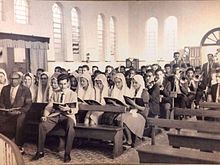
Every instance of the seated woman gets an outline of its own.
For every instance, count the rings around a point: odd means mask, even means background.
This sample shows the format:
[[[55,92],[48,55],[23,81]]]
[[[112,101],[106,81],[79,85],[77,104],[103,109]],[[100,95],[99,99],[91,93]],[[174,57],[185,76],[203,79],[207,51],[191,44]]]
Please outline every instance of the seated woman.
[[[8,85],[8,82],[7,75],[4,69],[0,68],[0,93],[2,89],[2,88],[7,85]]]
[[[29,88],[32,96],[32,102],[35,102],[36,100],[37,87],[34,82],[34,75],[33,74],[28,72],[29,73],[24,74],[23,79],[23,85]]]
[[[40,103],[48,103],[49,99],[49,74],[46,72],[42,72],[44,73],[41,73],[38,86],[37,92],[37,96],[36,101]]]
[[[149,109],[148,105],[149,101],[149,96],[148,92],[145,88],[145,83],[143,77],[140,75],[136,75],[133,77],[131,89],[133,92],[133,97],[136,98],[142,98],[144,103],[144,106],[141,106],[137,104],[134,100],[129,99],[130,105],[131,105],[130,110],[130,111],[123,114],[122,117],[122,122],[123,122],[125,127],[124,131],[127,142],[127,144],[134,146],[135,144],[135,139],[137,137],[142,138],[143,136],[146,120],[146,119],[148,115]],[[132,139],[132,135],[134,135],[135,138],[133,138]]]
[[[72,73],[72,75],[71,73],[69,77],[70,81],[70,89],[75,92],[76,92],[78,85],[78,76],[80,76],[76,73]]]
[[[50,99],[52,95],[52,93],[60,90],[58,82],[58,79],[57,79],[60,74],[61,73],[56,72],[51,76],[50,81],[49,98]]]
[[[107,79],[105,75],[104,74],[100,74],[98,75],[97,75],[94,81],[95,81],[95,100],[101,104],[103,105],[105,104],[104,97],[107,97],[109,92],[109,89]],[[85,119],[85,123],[87,124],[89,123],[91,125],[97,125],[100,118],[103,113],[104,112],[97,111],[93,112],[89,111],[91,112],[87,112]]]
[[[114,80],[114,84],[115,84],[111,92],[111,95],[110,96],[119,100],[125,103],[124,96],[131,96],[131,92],[127,85],[125,77],[122,73],[117,73],[116,75],[115,73]]]
[[[80,81],[77,92],[78,96],[81,100],[94,100],[95,98],[94,89],[92,84],[91,75],[88,73],[82,73],[84,74],[80,75],[79,80]],[[85,124],[89,124],[89,119],[84,117],[86,116],[84,115],[87,115],[82,112],[80,112],[78,113],[79,117],[78,119],[79,121],[77,122],[82,122],[82,118],[83,119],[85,118],[84,122]]]

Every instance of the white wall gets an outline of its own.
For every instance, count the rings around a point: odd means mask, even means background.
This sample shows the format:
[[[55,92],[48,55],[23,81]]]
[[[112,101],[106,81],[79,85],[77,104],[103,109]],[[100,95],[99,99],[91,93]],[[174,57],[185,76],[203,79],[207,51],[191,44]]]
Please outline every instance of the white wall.
[[[64,40],[65,48],[64,52],[65,60],[68,67],[70,62],[77,61],[85,60],[86,53],[90,53],[90,61],[97,61],[102,60],[113,61],[110,56],[109,37],[109,21],[111,16],[115,17],[117,22],[116,26],[117,36],[117,55],[115,60],[123,60],[128,57],[128,2],[120,2],[110,1],[106,2],[102,1],[58,1],[62,6],[64,18]],[[30,0],[30,24],[26,25],[16,24],[13,19],[14,18],[13,3],[14,0],[6,0],[4,6],[5,15],[3,21],[0,21],[0,32],[13,33],[29,35],[41,36],[50,38],[50,49],[48,50],[49,70],[51,66],[63,64],[59,62],[55,62],[53,47],[53,33],[52,10],[52,6],[56,1],[50,1]],[[72,53],[71,40],[71,8],[76,7],[80,10],[81,28],[81,54],[77,57],[73,57]],[[97,17],[101,12],[104,16],[105,20],[105,39],[105,58],[99,58],[97,51],[97,40],[96,29]],[[74,66],[74,63],[70,64]]]
[[[182,49],[186,46],[200,46],[200,43],[203,36],[210,30],[217,27],[220,27],[220,23],[219,19],[220,13],[219,6],[220,8],[220,1],[216,0],[217,1],[149,1],[129,2],[129,48],[130,55],[142,57],[147,63],[156,62],[154,61],[149,61],[147,55],[144,54],[144,50],[145,46],[144,44],[145,34],[145,22],[151,17],[155,17],[158,19],[159,31],[159,56],[165,56],[164,41],[163,40],[164,20],[169,16],[176,16],[178,20],[178,49]]]
[[[178,49],[182,49],[186,46],[199,46],[202,38],[209,30],[220,26],[219,15],[220,17],[220,1],[154,1],[59,1],[62,5],[64,13],[64,36],[65,50],[64,54],[66,62],[55,62],[55,59],[53,49],[53,38],[52,5],[57,1],[30,0],[30,24],[26,25],[18,24],[14,22],[13,0],[5,0],[4,9],[4,16],[3,21],[0,21],[0,32],[14,33],[21,34],[48,37],[50,38],[50,49],[48,50],[49,70],[53,70],[54,66],[59,65],[73,70],[80,65],[81,60],[85,60],[86,53],[90,53],[90,61],[99,61],[99,59],[97,51],[96,28],[97,15],[101,13],[105,15],[105,26],[106,30],[105,34],[106,60],[112,60],[109,56],[110,49],[109,46],[109,20],[112,15],[117,19],[117,61],[123,61],[130,56],[144,60],[146,61],[140,64],[147,64],[155,62],[157,58],[155,57],[155,61],[149,61],[149,58],[144,54],[145,44],[145,23],[149,17],[154,17],[158,18],[159,26],[159,56],[165,56],[163,36],[164,20],[169,16],[176,16],[178,20]],[[81,26],[81,54],[77,57],[72,57],[71,38],[71,8],[76,7],[80,10]],[[109,63],[101,61],[102,62],[93,62],[89,65],[97,65],[102,68]],[[125,64],[124,62],[111,62],[110,64],[114,65]],[[205,57],[206,51],[202,51]]]

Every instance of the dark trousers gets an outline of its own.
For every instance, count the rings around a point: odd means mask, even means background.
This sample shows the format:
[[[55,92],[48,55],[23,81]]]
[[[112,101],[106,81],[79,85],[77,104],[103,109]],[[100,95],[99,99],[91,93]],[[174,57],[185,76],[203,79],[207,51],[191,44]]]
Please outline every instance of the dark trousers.
[[[23,113],[19,115],[10,115],[4,114],[6,115],[1,115],[0,121],[1,119],[0,126],[0,132],[11,139],[15,137],[15,141],[16,145],[21,146],[24,144],[24,130],[26,114],[24,113]]]
[[[75,135],[74,125],[74,121],[71,118],[61,114],[53,117],[48,117],[46,121],[39,124],[39,128],[38,143],[38,152],[43,152],[44,150],[44,146],[46,138],[47,133],[51,131],[57,124],[61,122],[64,123],[65,127],[66,137],[65,152],[66,154],[70,154],[72,147],[73,140]]]

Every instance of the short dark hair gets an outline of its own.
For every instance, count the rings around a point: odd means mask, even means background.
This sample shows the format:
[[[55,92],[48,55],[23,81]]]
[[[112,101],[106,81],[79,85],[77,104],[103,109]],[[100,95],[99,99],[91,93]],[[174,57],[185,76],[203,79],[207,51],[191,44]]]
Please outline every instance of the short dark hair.
[[[38,67],[37,72],[40,71],[44,72],[45,70],[43,68],[39,68]]]
[[[146,73],[152,73],[154,76],[154,70],[152,69],[148,69],[147,68]]]
[[[160,68],[159,68],[154,72],[156,73],[160,71],[163,73],[165,72]]]
[[[169,67],[171,68],[171,65],[170,64],[166,64],[165,63],[164,68]]]
[[[87,68],[85,69],[89,70],[89,66],[87,65],[83,65],[82,68]]]
[[[193,71],[193,74],[195,72],[193,68],[191,67],[187,69],[186,72],[187,74],[189,71]]]
[[[57,78],[58,84],[61,80],[65,80],[66,79],[68,83],[69,79],[69,76],[67,74],[61,73]]]

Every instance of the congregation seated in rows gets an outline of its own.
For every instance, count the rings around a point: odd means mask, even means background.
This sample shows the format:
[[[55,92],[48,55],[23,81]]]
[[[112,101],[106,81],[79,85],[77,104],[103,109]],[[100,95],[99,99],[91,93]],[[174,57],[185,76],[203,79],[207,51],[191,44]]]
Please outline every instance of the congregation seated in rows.
[[[167,64],[163,68],[157,64],[142,66],[140,70],[133,68],[128,68],[121,66],[114,68],[110,65],[106,66],[104,73],[99,70],[98,66],[93,66],[91,73],[88,65],[79,66],[77,70],[73,72],[58,66],[54,68],[54,73],[50,74],[41,68],[37,69],[36,74],[28,73],[14,72],[9,75],[10,83],[6,73],[2,68],[0,71],[0,88],[1,92],[0,101],[0,108],[11,109],[16,108],[18,110],[1,113],[1,117],[5,118],[1,124],[5,125],[19,115],[16,124],[16,131],[15,142],[23,151],[23,130],[25,117],[27,112],[30,108],[32,102],[44,103],[48,104],[45,109],[39,127],[38,148],[33,160],[37,160],[44,156],[44,145],[46,134],[56,126],[59,122],[66,122],[65,129],[67,137],[64,158],[64,162],[71,161],[70,154],[74,137],[74,127],[78,121],[76,115],[78,112],[78,98],[81,100],[94,100],[102,105],[106,104],[105,97],[112,97],[124,103],[129,111],[123,114],[115,120],[121,120],[124,126],[124,141],[129,145],[134,146],[135,138],[142,138],[144,135],[144,130],[147,126],[146,117],[161,118],[170,118],[170,114],[173,107],[188,108],[198,108],[200,100],[219,102],[219,87],[215,84],[220,84],[220,72],[219,65],[215,63],[212,54],[208,54],[208,62],[201,67],[193,67],[183,62],[180,58],[178,53],[174,53],[174,59],[171,63]],[[83,123],[87,125],[98,125],[100,120],[103,116],[103,112],[97,111],[84,113]],[[133,99],[125,100],[125,97],[136,98],[140,98],[144,101],[142,105],[137,104]],[[53,107],[53,103],[60,103],[58,110]],[[71,102],[75,103],[74,108],[66,104]],[[116,102],[112,101],[113,106],[120,106]],[[125,104],[129,101],[129,106]]]

